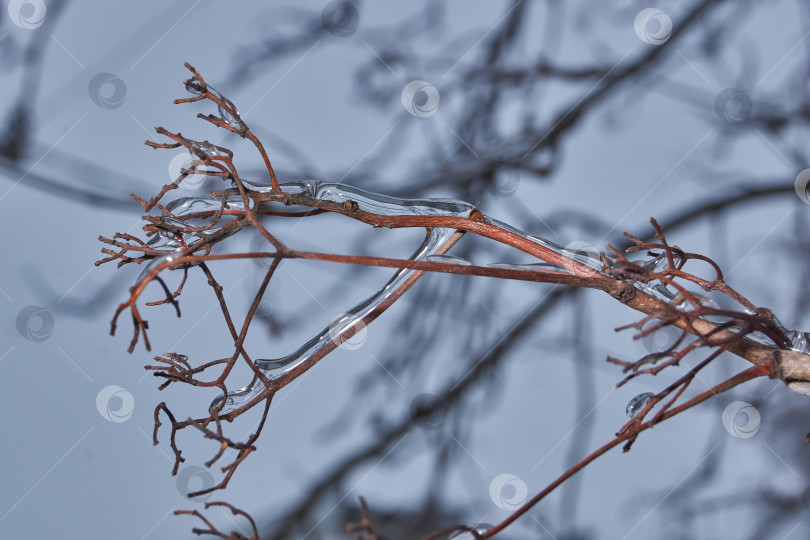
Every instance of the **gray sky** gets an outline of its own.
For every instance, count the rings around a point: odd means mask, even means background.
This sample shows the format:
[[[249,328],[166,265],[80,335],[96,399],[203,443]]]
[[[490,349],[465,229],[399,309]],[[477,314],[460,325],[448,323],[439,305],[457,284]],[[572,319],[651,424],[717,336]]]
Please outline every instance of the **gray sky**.
[[[414,65],[394,65],[378,84],[392,93],[382,108],[371,105],[353,73],[380,53],[388,28],[417,13],[422,4],[363,3],[357,31],[346,37],[328,35],[261,67],[248,81],[228,80],[238,60],[255,51],[260,40],[294,31],[292,8],[319,14],[326,2],[165,2],[115,3],[90,0],[68,2],[53,26],[46,11],[42,27],[23,29],[7,17],[21,3],[5,0],[0,17],[0,41],[13,40],[18,50],[40,33],[47,33],[38,92],[21,97],[23,67],[2,68],[4,114],[21,98],[34,112],[32,147],[15,170],[2,168],[0,215],[4,254],[0,269],[0,388],[9,408],[0,421],[0,537],[144,539],[190,537],[193,518],[170,516],[172,510],[202,507],[186,499],[172,470],[167,430],[161,432],[159,448],[151,445],[154,405],[165,399],[181,417],[199,414],[215,395],[176,387],[161,393],[143,368],[151,356],[140,343],[132,355],[125,352],[131,335],[128,314],[122,315],[116,337],[109,337],[109,320],[140,269],[92,266],[102,248],[96,237],[121,232],[141,233],[138,207],[80,203],[32,185],[42,176],[120,197],[132,190],[145,199],[167,182],[174,150],[153,151],[142,144],[158,126],[217,143],[222,134],[193,116],[215,112],[208,106],[171,104],[183,94],[186,60],[236,104],[264,142],[283,181],[309,176],[348,183],[375,158],[375,185],[403,189],[394,183],[431,169],[425,154],[457,143],[453,128],[465,105],[454,91],[456,70],[432,61],[438,56],[455,58],[461,67],[477,59],[480,45],[508,10],[503,2],[447,2],[444,38],[421,37]],[[723,146],[727,127],[713,110],[716,96],[741,84],[756,104],[777,99],[806,53],[806,27],[793,2],[774,2],[743,19],[731,18],[726,45],[714,61],[704,61],[689,36],[638,86],[630,86],[607,99],[564,138],[560,165],[549,182],[522,176],[513,197],[488,197],[481,211],[564,245],[580,240],[602,249],[623,230],[646,235],[650,216],[664,218],[690,204],[735,191],[743,180],[790,182],[805,166],[792,151],[807,142],[807,133],[795,129],[788,140],[752,129]],[[583,476],[577,526],[601,538],[652,538],[673,524],[662,509],[668,489],[687,481],[714,452],[723,452],[716,484],[707,492],[721,494],[771,486],[798,493],[808,485],[800,451],[792,452],[805,427],[781,434],[763,411],[761,432],[750,438],[733,437],[722,428],[721,413],[731,401],[778,400],[779,407],[805,403],[803,398],[767,381],[754,383],[642,436],[630,454],[609,453]],[[463,510],[469,522],[499,522],[509,514],[489,497],[493,479],[514,474],[532,496],[566,468],[571,434],[580,422],[573,388],[578,372],[559,338],[577,313],[573,304],[560,309],[556,328],[537,328],[500,373],[501,393],[479,397],[443,496]],[[367,442],[374,432],[360,421],[349,434],[325,442],[321,430],[333,423],[353,395],[355,380],[384,360],[398,311],[370,326],[367,341],[356,351],[338,350],[275,399],[259,449],[239,469],[227,490],[210,499],[229,501],[263,520],[283,512],[339,457]],[[727,270],[728,281],[756,304],[770,306],[789,327],[808,327],[808,318],[792,309],[803,276],[782,247],[809,208],[792,195],[729,215],[722,238],[709,220],[678,231],[675,244],[716,257]],[[250,335],[248,344],[268,357],[284,355],[386,280],[389,272],[374,270],[352,277],[324,263],[285,263],[271,291],[280,316],[300,316],[298,326],[286,336]],[[609,354],[629,360],[646,354],[644,346],[612,328],[636,320],[636,314],[599,293],[588,293],[582,304],[594,333],[590,365],[594,375],[589,449],[607,441],[624,422],[626,402],[639,393],[661,389],[675,374],[641,379],[615,390],[620,372],[602,361]],[[646,3],[584,3],[571,7],[552,58],[575,65],[633,60],[654,46],[638,37],[632,23]],[[150,323],[153,352],[178,351],[200,361],[230,355],[220,313],[201,275],[195,275],[181,299],[183,317],[178,321],[169,308],[141,308]],[[420,501],[431,473],[424,432],[403,439],[406,459],[359,470],[347,480],[349,501],[360,495],[381,508]],[[437,350],[430,371],[401,383],[389,381],[386,417],[398,418],[418,394],[434,391],[462,364],[461,352]],[[329,217],[318,223],[278,224],[279,237],[295,247],[350,252],[357,227]],[[253,262],[215,269],[233,304],[243,311],[262,275]],[[510,284],[492,307],[505,326],[548,292],[530,283]],[[436,114],[423,118],[407,114],[399,92],[411,80],[429,81],[442,96]],[[547,117],[589,94],[589,85],[551,84],[538,99],[538,114]],[[543,223],[560,209],[575,209],[613,227],[608,234],[566,228],[550,231]],[[750,524],[731,511],[702,522],[696,537],[740,537]],[[559,527],[559,495],[550,497],[511,534],[542,534],[543,526]],[[184,468],[201,466],[215,450],[194,433],[183,433]],[[702,374],[697,391],[746,366],[739,358],[727,358]],[[403,255],[420,239],[413,231],[391,233],[376,246]],[[220,143],[234,148],[245,170],[260,171],[258,155],[229,136]],[[338,537],[339,524],[331,514],[317,537]],[[657,7],[677,19],[689,6],[664,1]],[[542,39],[545,2],[530,8]],[[498,119],[508,128],[522,121],[518,108]],[[800,535],[796,520],[784,524],[784,534]],[[396,159],[384,160],[390,141],[397,141]],[[228,518],[213,510],[214,521],[230,529]],[[38,1],[20,7],[29,19]],[[475,262],[498,262],[477,251]],[[439,186],[423,197],[449,194]],[[324,504],[324,516],[343,494]],[[253,423],[235,424],[234,435]],[[76,159],[98,168],[78,167]]]

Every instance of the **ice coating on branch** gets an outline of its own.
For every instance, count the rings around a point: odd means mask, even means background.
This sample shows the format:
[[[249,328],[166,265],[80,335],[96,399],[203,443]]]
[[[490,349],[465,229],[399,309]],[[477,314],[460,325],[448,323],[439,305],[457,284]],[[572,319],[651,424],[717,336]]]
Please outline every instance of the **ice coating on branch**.
[[[791,346],[792,350],[806,354],[810,354],[810,335],[806,332],[801,332],[794,330],[789,330],[787,333],[788,337],[791,341]]]
[[[429,255],[425,257],[425,261],[430,262],[437,262],[449,264],[471,265],[472,263],[469,261],[460,257],[452,255],[440,254],[442,255]]]
[[[158,249],[170,251],[177,251],[183,247],[181,245],[177,239],[176,235],[167,231],[159,231],[146,242],[147,246],[154,249]]]
[[[281,184],[280,187],[283,192],[295,195],[302,195],[315,198],[318,182],[314,180],[300,180]],[[273,189],[272,184],[268,182],[254,182],[246,179],[242,179],[242,184],[248,189],[260,193],[270,193]]]
[[[218,112],[221,118],[230,126],[236,129],[240,129],[240,124],[238,120],[228,111],[221,106],[218,106]]]
[[[279,184],[282,192],[342,204],[350,202],[355,209],[380,215],[470,217],[475,207],[465,202],[446,199],[405,199],[376,194],[340,183],[321,183],[311,179]],[[296,369],[335,340],[346,341],[357,328],[355,323],[374,313],[415,271],[410,269],[401,269],[376,293],[346,312],[346,316],[334,322],[290,355],[275,359],[256,359],[256,365],[270,379],[276,379]],[[601,273],[606,262],[583,250],[565,247],[543,238],[528,234],[506,223],[484,216],[480,220],[492,224]],[[424,242],[411,257],[411,260],[460,264],[471,264],[466,260],[437,252],[456,231],[446,228],[431,228]],[[263,386],[257,379],[251,385],[236,391],[229,392],[219,414],[227,414],[247,404],[261,393]],[[657,280],[646,283],[634,282],[637,288],[681,309],[691,309],[691,305]],[[219,201],[197,198],[186,198],[173,203],[169,208],[177,215],[184,215],[200,211],[204,208],[219,208]],[[530,264],[490,264],[494,268],[550,270],[572,272],[561,266],[543,262]],[[810,335],[784,329],[785,334],[791,341],[794,350],[810,354]],[[655,272],[665,272],[668,263],[667,254],[663,253],[639,264],[648,270]],[[248,191],[267,193],[273,192],[271,184],[241,180]],[[643,394],[635,398],[628,406],[628,415],[641,408],[650,397]],[[227,208],[244,208],[240,200],[228,200]],[[219,397],[210,405],[218,409],[224,397]],[[607,265],[614,265],[616,260],[606,256]],[[171,240],[165,239],[169,248]]]
[[[360,210],[371,212],[382,215],[424,215],[445,216],[468,217],[474,208],[470,203],[448,199],[404,199],[377,194],[366,191],[347,185],[335,183],[321,183],[317,185],[316,198],[333,202],[342,203],[350,200],[356,202]]]
[[[774,316],[774,323],[787,337],[790,342],[791,350],[805,354],[810,354],[810,333],[806,332],[802,332],[795,330],[788,329]]]
[[[217,211],[222,206],[219,201],[206,197],[184,197],[172,201],[166,204],[166,209],[176,216],[183,216],[196,213],[211,211]]]
[[[492,263],[487,265],[488,267],[495,268],[500,268],[510,270],[527,270],[546,271],[569,272],[566,268],[552,263],[541,262],[541,263],[512,264],[498,263]]]
[[[201,142],[195,141],[190,141],[191,146],[196,149],[208,156],[220,157],[229,156],[226,152],[211,144],[206,141]],[[191,156],[196,157],[193,152]]]
[[[299,183],[281,185],[282,189],[308,191],[312,189],[319,199],[340,203],[350,200],[357,204],[359,209],[386,215],[428,215],[468,217],[475,207],[467,203],[443,199],[402,199],[374,194],[352,187],[333,183],[317,184]],[[341,338],[352,330],[356,331],[357,321],[376,311],[382,303],[415,272],[410,269],[401,269],[395,273],[387,283],[373,295],[347,311],[345,316],[334,322],[290,355],[277,359],[256,359],[256,365],[271,379],[278,378],[300,366],[334,340]],[[423,243],[411,256],[411,260],[422,261],[436,253],[454,233],[454,229],[432,228]],[[255,381],[252,385],[228,394],[220,414],[226,414],[244,405],[259,394],[264,389],[260,381]],[[216,409],[221,403],[221,397],[214,400],[211,407]]]
[[[170,262],[174,260],[176,256],[173,252],[153,259],[145,263],[144,267],[137,279],[135,283],[138,283],[145,278],[148,273],[152,271],[155,267],[165,262]]]

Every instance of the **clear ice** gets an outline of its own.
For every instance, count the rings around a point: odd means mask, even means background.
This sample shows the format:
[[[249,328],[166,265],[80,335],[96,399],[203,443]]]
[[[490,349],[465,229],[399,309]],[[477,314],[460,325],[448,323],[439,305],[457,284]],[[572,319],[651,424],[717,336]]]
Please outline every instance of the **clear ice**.
[[[280,184],[282,192],[341,203],[352,200],[360,210],[382,215],[404,215],[469,217],[474,207],[468,203],[449,199],[405,199],[376,194],[343,184],[303,180]],[[410,269],[402,269],[395,272],[388,282],[374,294],[346,312],[346,316],[324,329],[293,353],[278,359],[257,359],[256,363],[269,379],[279,378],[307,361],[332,341],[352,329],[357,321],[372,313],[400,286],[415,272]],[[437,253],[438,249],[453,235],[455,229],[431,228],[425,242],[411,255],[411,260],[466,264],[471,263],[455,256]],[[559,245],[546,239],[528,234],[498,220],[484,217],[486,221],[583,264],[598,272],[602,272],[603,262],[580,252]],[[177,217],[220,208],[220,201],[203,197],[185,197],[170,202],[165,206]],[[174,234],[160,231],[147,242],[151,246],[171,252],[148,263],[139,280],[154,266],[166,260],[171,260],[171,253],[182,249]],[[261,393],[263,387],[258,380],[250,386],[228,393],[221,413],[225,414],[239,408]],[[636,287],[681,309],[689,308],[684,301],[675,305],[676,294],[655,280],[649,283],[636,282]],[[810,353],[810,334],[786,329],[777,321],[778,325],[790,339],[793,349],[805,353]],[[489,264],[496,268],[551,270],[570,272],[563,267],[543,262],[530,264]],[[627,406],[627,414],[632,417],[645,405],[653,394],[645,393],[635,397]],[[649,270],[664,271],[667,263],[666,253],[642,263]],[[251,190],[265,193],[272,191],[272,184],[243,180],[244,185]],[[226,207],[244,209],[241,199],[237,196],[226,201]],[[182,221],[164,218],[169,223],[179,226],[186,225]],[[219,227],[213,226],[208,231],[195,233],[199,235],[215,233]],[[212,153],[212,146],[198,143],[200,149]],[[771,342],[764,336],[753,335],[754,339]],[[211,404],[217,408],[223,398],[219,397]],[[608,264],[614,264],[609,257]]]
[[[632,418],[636,416],[649,402],[652,397],[654,397],[654,393],[647,392],[638,395],[631,399],[626,408],[626,412],[627,416]]]

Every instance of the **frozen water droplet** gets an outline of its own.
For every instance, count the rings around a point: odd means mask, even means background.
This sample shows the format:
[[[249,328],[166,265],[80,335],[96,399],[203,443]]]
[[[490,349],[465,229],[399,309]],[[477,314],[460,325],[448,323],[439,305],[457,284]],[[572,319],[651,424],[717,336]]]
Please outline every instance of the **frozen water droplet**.
[[[451,264],[467,265],[471,265],[472,263],[463,258],[451,255],[443,254],[439,254],[435,255],[429,255],[423,259],[427,262],[437,262]]]
[[[194,95],[201,95],[201,83],[196,77],[192,77],[192,78],[186,81],[185,86],[186,90],[190,93]]]
[[[191,146],[202,152],[208,156],[212,156],[219,157],[227,156],[228,154],[211,144],[206,141],[202,142],[195,141],[191,141]]]
[[[455,531],[448,536],[448,540],[476,540],[476,535],[469,531]],[[476,533],[483,534],[487,532],[492,529],[492,525],[486,524],[480,524],[472,527]]]
[[[221,118],[228,124],[232,127],[236,129],[240,129],[241,127],[240,123],[235,116],[221,106],[218,105],[218,111]]]
[[[637,395],[631,399],[626,408],[626,412],[627,416],[633,418],[648,404],[650,400],[655,394],[648,392]]]
[[[178,251],[183,248],[178,241],[176,235],[172,234],[167,231],[159,231],[147,241],[147,245],[151,248],[169,251]],[[166,221],[175,221],[167,219]]]

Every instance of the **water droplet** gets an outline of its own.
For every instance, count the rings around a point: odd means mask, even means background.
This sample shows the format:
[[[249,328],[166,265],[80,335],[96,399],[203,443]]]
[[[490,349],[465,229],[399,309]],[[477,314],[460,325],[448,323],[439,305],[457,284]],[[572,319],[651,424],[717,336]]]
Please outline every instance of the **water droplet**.
[[[637,395],[631,399],[626,408],[626,412],[627,416],[633,418],[648,404],[650,400],[655,394],[648,392]]]

